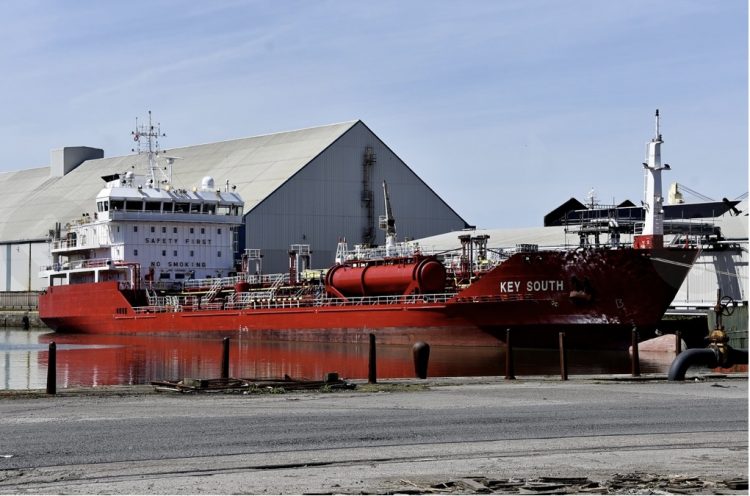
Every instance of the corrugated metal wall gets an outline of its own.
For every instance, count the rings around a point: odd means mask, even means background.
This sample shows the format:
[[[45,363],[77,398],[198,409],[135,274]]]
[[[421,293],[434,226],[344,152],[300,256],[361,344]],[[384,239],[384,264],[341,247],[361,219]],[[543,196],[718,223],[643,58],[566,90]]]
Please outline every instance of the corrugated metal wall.
[[[367,210],[362,202],[364,153],[367,147],[372,147],[376,157],[370,176],[370,189],[373,193],[376,244],[384,244],[384,233],[377,228],[378,217],[384,214],[382,180],[387,181],[399,239],[423,237],[464,228],[464,221],[444,202],[382,142],[361,122],[356,125],[254,209],[246,215],[246,248],[261,248],[263,255],[263,268],[266,273],[284,271],[288,268],[288,246],[294,243],[309,244],[313,252],[312,267],[323,268],[332,265],[338,240],[343,237],[352,245],[362,243],[362,233],[368,222]]]
[[[747,243],[741,244],[739,249],[733,248],[717,251],[705,251],[701,253],[671,305],[677,307],[708,307],[716,304],[717,289],[721,288],[722,295],[729,296],[738,301],[747,301],[748,268]]]
[[[49,264],[49,244],[45,242],[21,242],[0,243],[0,291],[37,291],[46,287],[47,281],[39,278],[40,267]]]

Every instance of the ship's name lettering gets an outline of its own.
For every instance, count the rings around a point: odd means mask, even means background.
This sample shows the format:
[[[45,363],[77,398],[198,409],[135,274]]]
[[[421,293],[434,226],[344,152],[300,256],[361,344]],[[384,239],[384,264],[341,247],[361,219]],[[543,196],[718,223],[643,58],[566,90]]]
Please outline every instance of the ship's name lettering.
[[[525,292],[564,291],[564,285],[562,280],[534,280],[525,282]],[[515,293],[520,291],[522,286],[522,281],[502,281],[500,284],[500,291],[504,293]]]

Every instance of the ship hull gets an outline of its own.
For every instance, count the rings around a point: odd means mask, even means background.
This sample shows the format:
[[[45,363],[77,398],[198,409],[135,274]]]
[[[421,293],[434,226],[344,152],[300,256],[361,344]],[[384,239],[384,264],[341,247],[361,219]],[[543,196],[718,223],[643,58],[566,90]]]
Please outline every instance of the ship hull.
[[[420,340],[436,345],[495,346],[504,341],[509,329],[515,347],[556,347],[560,332],[565,332],[568,345],[578,348],[621,348],[630,344],[633,327],[639,331],[641,339],[650,338],[697,255],[696,250],[611,250],[600,249],[517,254],[451,299],[441,302],[410,301],[384,304],[307,306],[292,304],[288,307],[136,312],[133,307],[144,305],[144,294],[120,290],[115,282],[92,283],[50,287],[40,298],[40,318],[57,332],[108,334],[221,332],[246,334],[263,338],[339,342],[362,342],[373,332],[382,343],[411,344]]]

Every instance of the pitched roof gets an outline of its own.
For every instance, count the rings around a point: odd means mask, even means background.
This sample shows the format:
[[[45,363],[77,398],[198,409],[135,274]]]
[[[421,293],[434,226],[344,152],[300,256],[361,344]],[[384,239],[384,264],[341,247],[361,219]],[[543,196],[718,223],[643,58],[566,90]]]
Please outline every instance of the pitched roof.
[[[174,162],[172,182],[176,187],[200,186],[203,176],[212,175],[218,185],[222,185],[228,180],[237,187],[237,191],[244,199],[246,212],[253,208],[360,121],[351,121],[342,123],[220,142],[169,149],[166,155],[179,158]],[[10,241],[43,238],[57,222],[65,223],[93,209],[95,196],[104,186],[103,176],[129,170],[134,166],[143,163],[144,157],[136,155],[87,160],[63,177],[49,177],[49,167],[0,174],[0,209],[4,214],[0,219],[0,241]]]

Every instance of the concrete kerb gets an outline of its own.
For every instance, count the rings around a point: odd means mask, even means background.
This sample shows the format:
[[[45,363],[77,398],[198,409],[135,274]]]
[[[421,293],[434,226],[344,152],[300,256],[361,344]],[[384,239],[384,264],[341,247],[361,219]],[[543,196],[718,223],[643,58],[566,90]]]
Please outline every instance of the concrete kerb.
[[[558,375],[534,376],[518,376],[516,380],[506,381],[502,377],[486,376],[464,377],[433,377],[425,379],[409,378],[393,378],[381,380],[375,385],[368,384],[366,379],[346,380],[358,387],[348,392],[417,392],[426,388],[438,388],[446,386],[477,385],[488,385],[512,387],[516,384],[547,383],[588,383],[593,384],[605,382],[610,383],[630,383],[667,382],[667,374],[644,374],[638,377],[633,377],[628,374],[612,374],[608,375],[570,375],[568,381],[561,381]],[[64,397],[79,396],[96,396],[100,397],[117,396],[130,396],[160,394],[171,394],[157,391],[149,384],[142,385],[126,385],[86,387],[59,388],[56,396]],[[748,380],[748,373],[734,373],[728,374],[709,373],[687,375],[685,382],[702,382],[716,380]],[[0,390],[0,399],[48,397],[44,389],[29,389],[27,390]],[[300,392],[316,394],[316,391],[306,390]],[[220,392],[202,393],[203,394],[220,394]],[[297,391],[290,391],[286,394],[295,394]],[[328,392],[321,392],[317,394],[332,394]]]

